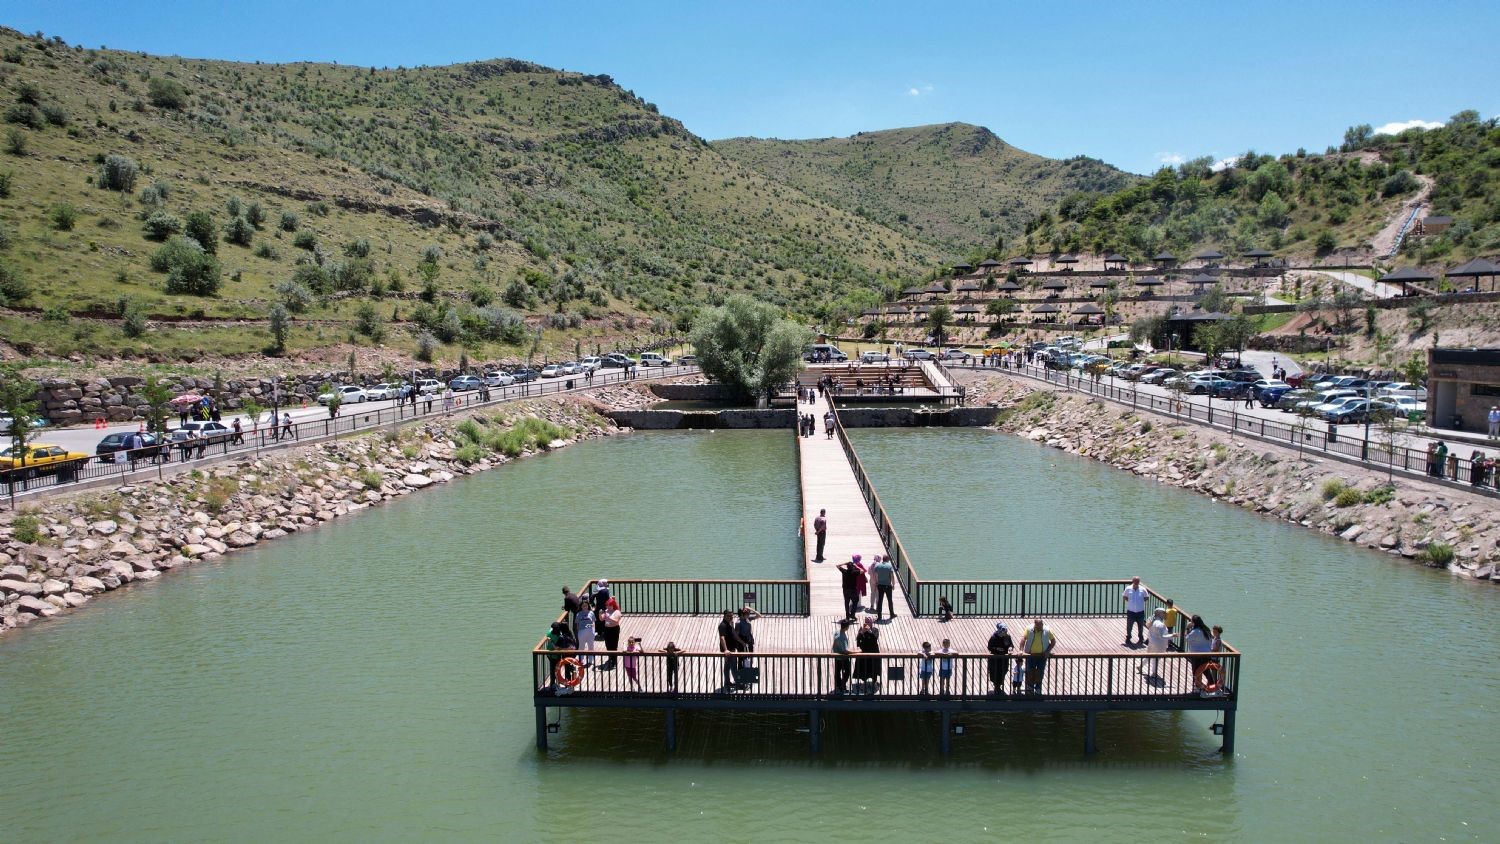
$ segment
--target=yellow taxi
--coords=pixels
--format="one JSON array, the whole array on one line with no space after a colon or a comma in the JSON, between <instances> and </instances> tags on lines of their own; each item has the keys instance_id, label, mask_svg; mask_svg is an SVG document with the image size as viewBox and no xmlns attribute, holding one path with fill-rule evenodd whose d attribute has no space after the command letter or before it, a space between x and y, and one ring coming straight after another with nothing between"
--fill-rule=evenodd
<instances>
[{"instance_id":1,"label":"yellow taxi","mask_svg":"<svg viewBox=\"0 0 1500 844\"><path fill-rule=\"evenodd\" d=\"M91 456L80 452L73 452L56 445L33 443L24 447L26 452L24 460L20 459L22 454L14 445L0 452L0 472L11 470L25 470L28 477L54 472L66 467L75 469L88 461Z\"/></svg>"}]
</instances>

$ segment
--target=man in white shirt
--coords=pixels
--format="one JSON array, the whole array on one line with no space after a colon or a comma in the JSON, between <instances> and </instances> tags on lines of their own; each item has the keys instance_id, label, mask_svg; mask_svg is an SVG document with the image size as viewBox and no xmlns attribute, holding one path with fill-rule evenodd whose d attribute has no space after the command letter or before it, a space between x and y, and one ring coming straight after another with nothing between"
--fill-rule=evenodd
<instances>
[{"instance_id":1,"label":"man in white shirt","mask_svg":"<svg viewBox=\"0 0 1500 844\"><path fill-rule=\"evenodd\" d=\"M1488 426L1488 438L1493 439L1500 438L1500 405L1493 405L1489 411L1487 416Z\"/></svg>"},{"instance_id":2,"label":"man in white shirt","mask_svg":"<svg viewBox=\"0 0 1500 844\"><path fill-rule=\"evenodd\" d=\"M1131 635L1134 627L1141 646L1145 644L1145 615L1146 601L1149 593L1141 584L1139 577L1132 577L1130 584L1123 591L1122 599L1126 605L1127 615L1127 631L1125 643L1127 647L1132 646Z\"/></svg>"}]
</instances>

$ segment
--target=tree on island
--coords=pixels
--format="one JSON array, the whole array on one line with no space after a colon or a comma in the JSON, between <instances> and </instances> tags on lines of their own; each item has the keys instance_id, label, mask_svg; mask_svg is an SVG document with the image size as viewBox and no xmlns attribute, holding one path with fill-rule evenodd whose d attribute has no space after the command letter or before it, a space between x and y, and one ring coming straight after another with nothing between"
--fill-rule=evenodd
<instances>
[{"instance_id":1,"label":"tree on island","mask_svg":"<svg viewBox=\"0 0 1500 844\"><path fill-rule=\"evenodd\" d=\"M927 326L932 336L934 345L941 349L946 338L947 328L953 321L953 314L950 308L945 304L941 303L932 308L927 317Z\"/></svg>"},{"instance_id":2,"label":"tree on island","mask_svg":"<svg viewBox=\"0 0 1500 844\"><path fill-rule=\"evenodd\" d=\"M782 316L779 310L739 293L728 298L723 305L702 312L693 326L691 340L701 368L705 374L747 399L772 396L777 387L792 379L802 366L802 350L812 339L811 330Z\"/></svg>"}]
</instances>

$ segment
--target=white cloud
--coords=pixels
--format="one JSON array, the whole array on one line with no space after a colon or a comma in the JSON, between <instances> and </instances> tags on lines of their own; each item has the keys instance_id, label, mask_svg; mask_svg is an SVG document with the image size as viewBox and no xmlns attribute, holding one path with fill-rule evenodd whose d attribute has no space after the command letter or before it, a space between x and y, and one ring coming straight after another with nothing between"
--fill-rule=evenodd
<instances>
[{"instance_id":1,"label":"white cloud","mask_svg":"<svg viewBox=\"0 0 1500 844\"><path fill-rule=\"evenodd\" d=\"M1374 128L1374 134L1397 135L1408 129L1419 128L1426 130L1436 129L1444 126L1441 122L1414 119L1400 122L1391 122Z\"/></svg>"},{"instance_id":2,"label":"white cloud","mask_svg":"<svg viewBox=\"0 0 1500 844\"><path fill-rule=\"evenodd\" d=\"M1183 154L1175 152L1159 152L1156 156L1158 162L1163 164L1175 166L1185 162L1186 158Z\"/></svg>"},{"instance_id":3,"label":"white cloud","mask_svg":"<svg viewBox=\"0 0 1500 844\"><path fill-rule=\"evenodd\" d=\"M1236 155L1216 160L1211 166L1211 171L1218 172L1227 169L1235 165L1239 160L1240 156Z\"/></svg>"},{"instance_id":4,"label":"white cloud","mask_svg":"<svg viewBox=\"0 0 1500 844\"><path fill-rule=\"evenodd\" d=\"M916 97L920 96L925 93L931 93L934 89L933 85L928 84L923 86L917 87L916 86L909 88L907 92L909 96Z\"/></svg>"}]
</instances>

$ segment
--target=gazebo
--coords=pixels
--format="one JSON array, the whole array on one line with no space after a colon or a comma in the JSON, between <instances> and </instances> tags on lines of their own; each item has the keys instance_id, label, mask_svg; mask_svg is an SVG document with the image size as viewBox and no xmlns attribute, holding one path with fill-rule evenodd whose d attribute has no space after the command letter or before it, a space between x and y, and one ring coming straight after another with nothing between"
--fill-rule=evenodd
<instances>
[{"instance_id":1,"label":"gazebo","mask_svg":"<svg viewBox=\"0 0 1500 844\"><path fill-rule=\"evenodd\" d=\"M954 276L960 276L970 274L975 269L972 265L965 263L958 263L952 266Z\"/></svg>"},{"instance_id":2,"label":"gazebo","mask_svg":"<svg viewBox=\"0 0 1500 844\"><path fill-rule=\"evenodd\" d=\"M941 295L947 293L949 289L941 282L935 281L920 290L923 294L934 295Z\"/></svg>"},{"instance_id":3,"label":"gazebo","mask_svg":"<svg viewBox=\"0 0 1500 844\"><path fill-rule=\"evenodd\" d=\"M1065 265L1062 271L1072 271L1073 265L1079 262L1078 258L1070 254L1064 254L1055 259L1053 263Z\"/></svg>"},{"instance_id":4,"label":"gazebo","mask_svg":"<svg viewBox=\"0 0 1500 844\"><path fill-rule=\"evenodd\" d=\"M1008 280L999 284L996 289L1003 294L1013 294L1022 289L1018 283Z\"/></svg>"},{"instance_id":5,"label":"gazebo","mask_svg":"<svg viewBox=\"0 0 1500 844\"><path fill-rule=\"evenodd\" d=\"M1217 277L1203 273L1198 273L1188 279L1188 283L1197 287L1201 290L1202 286L1204 285L1217 283L1218 279Z\"/></svg>"},{"instance_id":6,"label":"gazebo","mask_svg":"<svg viewBox=\"0 0 1500 844\"><path fill-rule=\"evenodd\" d=\"M1492 282L1492 292L1495 288L1495 277L1500 274L1500 266L1483 258L1477 257L1445 273L1448 278L1472 278L1489 277Z\"/></svg>"},{"instance_id":7,"label":"gazebo","mask_svg":"<svg viewBox=\"0 0 1500 844\"><path fill-rule=\"evenodd\" d=\"M1105 257L1103 261L1105 271L1124 271L1128 262L1126 257L1118 253L1111 253Z\"/></svg>"},{"instance_id":8,"label":"gazebo","mask_svg":"<svg viewBox=\"0 0 1500 844\"><path fill-rule=\"evenodd\" d=\"M1092 289L1109 289L1115 286L1115 282L1113 280L1105 278L1091 280L1088 285Z\"/></svg>"},{"instance_id":9,"label":"gazebo","mask_svg":"<svg viewBox=\"0 0 1500 844\"><path fill-rule=\"evenodd\" d=\"M1152 261L1161 267L1165 268L1170 266L1178 261L1177 257L1168 251L1163 251L1152 257Z\"/></svg>"},{"instance_id":10,"label":"gazebo","mask_svg":"<svg viewBox=\"0 0 1500 844\"><path fill-rule=\"evenodd\" d=\"M1067 289L1068 284L1064 281L1056 279L1052 279L1043 283L1040 287L1044 290L1051 291L1048 295L1055 296L1059 292Z\"/></svg>"},{"instance_id":11,"label":"gazebo","mask_svg":"<svg viewBox=\"0 0 1500 844\"><path fill-rule=\"evenodd\" d=\"M1410 267L1402 267L1379 278L1378 282L1392 284L1400 284L1402 288L1402 297L1411 295L1407 285L1411 283L1425 283L1433 281L1434 277L1420 270Z\"/></svg>"},{"instance_id":12,"label":"gazebo","mask_svg":"<svg viewBox=\"0 0 1500 844\"><path fill-rule=\"evenodd\" d=\"M1093 321L1092 317L1097 315L1101 317L1100 321L1102 325L1102 316L1106 313L1103 309L1092 303L1086 303L1073 310L1073 316L1082 317L1079 323L1088 323Z\"/></svg>"},{"instance_id":13,"label":"gazebo","mask_svg":"<svg viewBox=\"0 0 1500 844\"><path fill-rule=\"evenodd\" d=\"M1252 260L1254 267L1260 267L1265 265L1265 261L1275 255L1271 251L1262 249L1252 249L1242 254L1244 258Z\"/></svg>"},{"instance_id":14,"label":"gazebo","mask_svg":"<svg viewBox=\"0 0 1500 844\"><path fill-rule=\"evenodd\" d=\"M902 297L905 298L919 296L923 294L924 290L922 287L913 286L915 287L908 287L902 291Z\"/></svg>"},{"instance_id":15,"label":"gazebo","mask_svg":"<svg viewBox=\"0 0 1500 844\"><path fill-rule=\"evenodd\" d=\"M1198 260L1203 262L1203 266L1213 266L1218 262L1224 259L1224 254L1216 249L1208 249L1200 252L1193 256L1194 260Z\"/></svg>"},{"instance_id":16,"label":"gazebo","mask_svg":"<svg viewBox=\"0 0 1500 844\"><path fill-rule=\"evenodd\" d=\"M1000 262L992 258L987 258L979 263L979 269L988 271L1001 266Z\"/></svg>"},{"instance_id":17,"label":"gazebo","mask_svg":"<svg viewBox=\"0 0 1500 844\"><path fill-rule=\"evenodd\" d=\"M976 292L980 290L982 285L981 281L977 279L965 279L957 283L954 287L955 292L963 293L966 292Z\"/></svg>"},{"instance_id":18,"label":"gazebo","mask_svg":"<svg viewBox=\"0 0 1500 844\"><path fill-rule=\"evenodd\" d=\"M981 313L982 309L976 305L970 304L966 304L955 307L954 312L960 319L972 321L975 315Z\"/></svg>"},{"instance_id":19,"label":"gazebo","mask_svg":"<svg viewBox=\"0 0 1500 844\"><path fill-rule=\"evenodd\" d=\"M1008 262L1011 266L1015 267L1019 270L1032 264L1034 262L1029 259L1024 257L1017 257L1012 259Z\"/></svg>"},{"instance_id":20,"label":"gazebo","mask_svg":"<svg viewBox=\"0 0 1500 844\"><path fill-rule=\"evenodd\" d=\"M1045 304L1036 305L1031 308L1031 313L1035 315L1044 316L1057 314L1061 313L1061 309L1058 305L1051 303L1043 303ZM1048 321L1040 319L1035 321Z\"/></svg>"},{"instance_id":21,"label":"gazebo","mask_svg":"<svg viewBox=\"0 0 1500 844\"><path fill-rule=\"evenodd\" d=\"M1143 295L1152 295L1154 292L1154 288L1164 285L1165 283L1161 278L1149 277L1138 278L1133 283L1139 287L1144 288Z\"/></svg>"}]
</instances>

